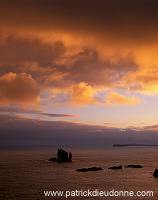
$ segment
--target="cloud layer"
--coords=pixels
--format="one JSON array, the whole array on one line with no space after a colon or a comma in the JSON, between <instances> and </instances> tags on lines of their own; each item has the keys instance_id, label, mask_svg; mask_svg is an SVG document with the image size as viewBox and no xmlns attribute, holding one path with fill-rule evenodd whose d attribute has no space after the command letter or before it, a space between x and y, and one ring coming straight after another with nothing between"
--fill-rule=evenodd
<instances>
[{"instance_id":1,"label":"cloud layer","mask_svg":"<svg viewBox=\"0 0 158 200\"><path fill-rule=\"evenodd\" d=\"M130 143L153 144L157 144L154 142L158 140L157 129L158 125L153 126L149 127L142 127L141 129L136 127L129 127L125 129L96 125L79 123L63 121L50 121L30 119L15 116L0 114L0 124L1 128L0 137L0 143L3 143L11 141L15 141L20 142L22 146L24 142L28 144L32 141L38 142L44 144L58 145L60 146L66 145L80 147L85 147L89 146L98 147L105 147L106 144L111 145L117 143Z\"/></svg>"},{"instance_id":2,"label":"cloud layer","mask_svg":"<svg viewBox=\"0 0 158 200\"><path fill-rule=\"evenodd\" d=\"M65 1L57 0L22 0L6 0L0 2L0 107L0 112L4 114L6 121L8 120L17 131L17 137L19 137L16 123L12 124L11 119L7 119L7 116L23 114L28 117L37 116L41 119L53 117L73 117L77 116L73 114L66 114L70 108L76 109L74 114L79 107L94 106L98 108L103 106L111 111L112 107L119 106L133 107L147 102L146 99L158 94L158 23L157 0L69 0ZM93 133L102 133L106 128L106 137L112 137L115 130L121 138L126 135L119 129L110 129L106 127L95 127L73 123L63 122L55 122L50 123L43 120L41 127L48 126L48 134L51 139L51 131L58 137L57 125L64 127L67 134L71 129L66 128L69 126L74 127L73 131L80 130L78 136L84 132L87 132L87 139L91 130ZM40 137L44 139L44 128L40 129L35 126L39 121L34 121L18 118L20 124L24 123L24 130L27 123L37 133L41 133ZM130 127L128 131L135 135L130 135L129 138L136 137L136 129ZM59 107L64 107L63 112L56 112ZM5 129L9 139L10 133L10 129ZM146 135L147 127L141 133ZM64 137L60 130L60 134ZM5 125L7 128L7 121Z\"/></svg>"},{"instance_id":3,"label":"cloud layer","mask_svg":"<svg viewBox=\"0 0 158 200\"><path fill-rule=\"evenodd\" d=\"M112 92L108 93L106 97L106 101L107 105L113 105L111 106L116 105L128 105L132 106L142 103L139 98L133 96L131 97L127 97L121 94L119 94L115 92Z\"/></svg>"},{"instance_id":4,"label":"cloud layer","mask_svg":"<svg viewBox=\"0 0 158 200\"><path fill-rule=\"evenodd\" d=\"M148 95L157 94L158 64L157 60L158 44L157 31L158 33L157 24L158 15L156 10L157 0L134 1L116 0L108 1L95 0L75 1L69 0L66 2L43 0L24 1L14 0L12 2L6 1L0 3L1 9L0 18L1 23L0 58L0 68L1 76L5 76L5 73L14 73L18 76L22 73L30 74L33 78L40 89L40 94L43 91L51 91L58 94L67 93L67 89L71 92L69 101L80 105L91 104L96 104L96 100L91 97L99 91L123 89L125 93L130 92L134 92L143 93ZM32 98L32 103L37 101L38 91ZM87 87L91 87L91 94L88 88L89 94L85 94ZM78 92L80 87L80 99L75 97ZM79 86L84 82L88 85L84 87ZM13 103L20 103L21 101L13 100ZM30 103L30 100L26 98L25 102ZM29 93L33 92L31 87ZM126 103L130 105L135 103ZM64 99L60 102L65 102Z\"/></svg>"}]
</instances>

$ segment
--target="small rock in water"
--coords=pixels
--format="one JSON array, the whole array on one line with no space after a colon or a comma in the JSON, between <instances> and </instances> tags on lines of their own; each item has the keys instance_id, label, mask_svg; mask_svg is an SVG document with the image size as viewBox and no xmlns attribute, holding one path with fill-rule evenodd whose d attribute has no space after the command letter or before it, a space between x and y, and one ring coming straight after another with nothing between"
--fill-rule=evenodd
<instances>
[{"instance_id":1,"label":"small rock in water","mask_svg":"<svg viewBox=\"0 0 158 200\"><path fill-rule=\"evenodd\" d=\"M109 169L122 169L122 168L121 164L120 166L115 166L107 168Z\"/></svg>"},{"instance_id":2,"label":"small rock in water","mask_svg":"<svg viewBox=\"0 0 158 200\"><path fill-rule=\"evenodd\" d=\"M154 177L158 177L158 169L155 169L154 173L153 174Z\"/></svg>"},{"instance_id":3,"label":"small rock in water","mask_svg":"<svg viewBox=\"0 0 158 200\"><path fill-rule=\"evenodd\" d=\"M101 168L96 167L92 167L90 168L86 168L76 169L76 171L83 171L81 172L93 171L104 170Z\"/></svg>"},{"instance_id":4,"label":"small rock in water","mask_svg":"<svg viewBox=\"0 0 158 200\"><path fill-rule=\"evenodd\" d=\"M54 157L55 158L50 158L49 161L58 161L58 159Z\"/></svg>"},{"instance_id":5,"label":"small rock in water","mask_svg":"<svg viewBox=\"0 0 158 200\"><path fill-rule=\"evenodd\" d=\"M124 166L127 168L130 168L128 167L133 168L144 168L140 165L135 165L131 164L131 165Z\"/></svg>"}]
</instances>

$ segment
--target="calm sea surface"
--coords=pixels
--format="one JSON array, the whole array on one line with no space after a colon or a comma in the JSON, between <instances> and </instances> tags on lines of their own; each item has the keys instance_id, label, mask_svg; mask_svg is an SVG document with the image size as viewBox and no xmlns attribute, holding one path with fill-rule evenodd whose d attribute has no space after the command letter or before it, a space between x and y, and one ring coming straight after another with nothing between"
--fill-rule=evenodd
<instances>
[{"instance_id":1,"label":"calm sea surface","mask_svg":"<svg viewBox=\"0 0 158 200\"><path fill-rule=\"evenodd\" d=\"M158 199L158 178L154 178L152 175L155 168L158 168L158 147L153 148L147 147L141 147L137 148L129 147L120 147L116 148L107 148L100 150L87 150L83 149L79 150L73 149L64 149L73 153L73 163L65 163L49 162L48 158L56 156L56 149L48 148L38 148L33 150L29 149L7 150L0 150L0 199L7 200L26 200L61 199L66 199L65 197L44 197L44 191L49 190L73 191L76 190L95 190L97 189L105 191L118 190L135 191L154 191L154 197L72 197L66 198L71 200L83 199L103 199L107 200L116 199L134 200L138 199L145 200L151 199L156 200ZM109 170L108 167L121 165L124 166L129 164L139 164L144 167L141 169L124 168L121 170ZM104 170L92 172L76 172L76 168L93 167L93 166L100 167Z\"/></svg>"}]
</instances>

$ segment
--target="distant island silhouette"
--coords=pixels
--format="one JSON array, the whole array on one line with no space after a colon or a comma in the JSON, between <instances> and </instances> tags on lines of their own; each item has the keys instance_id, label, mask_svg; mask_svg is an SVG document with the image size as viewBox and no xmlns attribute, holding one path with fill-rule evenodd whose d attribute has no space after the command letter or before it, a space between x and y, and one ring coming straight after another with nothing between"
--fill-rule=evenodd
<instances>
[{"instance_id":1,"label":"distant island silhouette","mask_svg":"<svg viewBox=\"0 0 158 200\"><path fill-rule=\"evenodd\" d=\"M158 146L158 145L154 145L144 144L113 144L113 147L122 147L135 146Z\"/></svg>"}]
</instances>

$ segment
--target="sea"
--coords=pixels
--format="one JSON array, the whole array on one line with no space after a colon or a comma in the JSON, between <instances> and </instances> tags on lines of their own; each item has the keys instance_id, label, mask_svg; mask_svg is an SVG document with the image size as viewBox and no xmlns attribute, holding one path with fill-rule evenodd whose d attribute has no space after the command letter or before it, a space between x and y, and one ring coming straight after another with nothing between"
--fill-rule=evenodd
<instances>
[{"instance_id":1,"label":"sea","mask_svg":"<svg viewBox=\"0 0 158 200\"><path fill-rule=\"evenodd\" d=\"M156 168L158 168L158 147L106 147L101 149L97 148L87 149L89 148L64 148L64 150L72 152L72 162L61 163L55 162L50 162L48 158L56 156L57 152L57 149L50 146L37 146L35 147L31 146L19 147L13 148L0 148L0 199L5 200L58 200L62 199L79 200L91 200L95 199L112 200L118 199L125 200L158 200L158 178L153 177L153 173ZM104 170L97 171L79 172L75 169L84 168L88 168L91 167L99 167ZM138 164L143 166L143 168L125 168L125 166L130 164ZM55 193L52 195L47 195L49 191L62 192L63 196L59 196ZM122 191L128 191L128 194L132 194L134 196L119 196ZM123 169L113 170L107 168L114 166L118 166L122 165ZM103 196L95 196L100 194ZM147 193L151 191L154 193Z\"/></svg>"}]
</instances>

